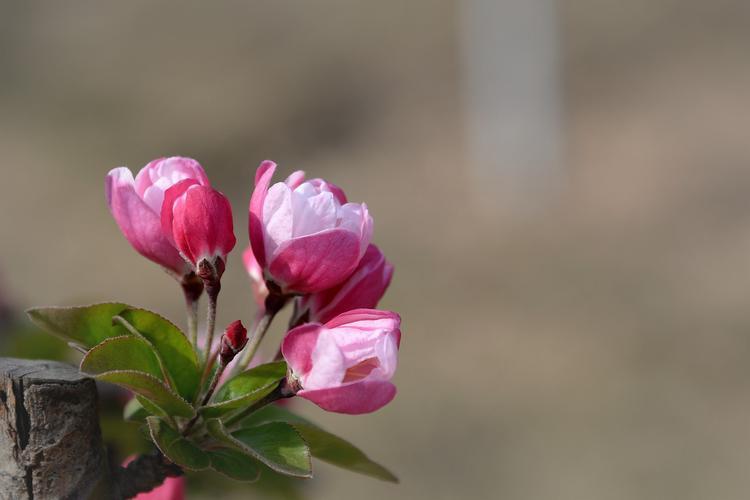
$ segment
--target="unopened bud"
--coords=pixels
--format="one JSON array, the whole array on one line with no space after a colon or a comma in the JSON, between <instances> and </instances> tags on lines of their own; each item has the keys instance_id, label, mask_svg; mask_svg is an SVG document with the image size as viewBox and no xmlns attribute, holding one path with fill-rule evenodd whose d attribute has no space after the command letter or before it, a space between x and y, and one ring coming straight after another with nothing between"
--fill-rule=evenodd
<instances>
[{"instance_id":1,"label":"unopened bud","mask_svg":"<svg viewBox=\"0 0 750 500\"><path fill-rule=\"evenodd\" d=\"M247 329L242 325L241 321L237 320L230 324L226 329L221 339L220 350L220 356L222 364L226 365L231 362L234 357L244 348L247 342Z\"/></svg>"}]
</instances>

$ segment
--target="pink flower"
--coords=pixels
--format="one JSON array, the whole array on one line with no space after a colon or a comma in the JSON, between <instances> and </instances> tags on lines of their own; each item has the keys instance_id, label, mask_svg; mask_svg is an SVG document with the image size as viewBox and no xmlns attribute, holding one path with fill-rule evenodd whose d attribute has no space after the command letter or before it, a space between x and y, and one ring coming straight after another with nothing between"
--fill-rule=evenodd
<instances>
[{"instance_id":1,"label":"pink flower","mask_svg":"<svg viewBox=\"0 0 750 500\"><path fill-rule=\"evenodd\" d=\"M166 237L170 238L183 257L197 268L201 261L206 260L215 267L220 277L226 263L226 256L233 248L236 242L233 230L231 205L225 196L213 188L188 179L175 184L165 193L161 216L162 229Z\"/></svg>"},{"instance_id":2,"label":"pink flower","mask_svg":"<svg viewBox=\"0 0 750 500\"><path fill-rule=\"evenodd\" d=\"M288 332L282 343L282 353L292 371L294 382L302 388L296 394L309 400L326 410L340 413L357 414L373 412L393 400L397 389L390 381L396 369L401 334L400 329L400 318L396 313L370 309L357 309L340 315L324 324L312 323L300 326Z\"/></svg>"},{"instance_id":3,"label":"pink flower","mask_svg":"<svg viewBox=\"0 0 750 500\"><path fill-rule=\"evenodd\" d=\"M269 293L264 280L263 271L256 259L253 253L251 245L243 252L243 262L251 281L251 285L255 302L262 311L265 307L265 300Z\"/></svg>"},{"instance_id":4,"label":"pink flower","mask_svg":"<svg viewBox=\"0 0 750 500\"><path fill-rule=\"evenodd\" d=\"M160 485L148 492L137 494L132 500L184 500L185 496L185 476L179 476L177 477L169 477ZM125 466L133 460L136 456L130 456L124 461L122 465Z\"/></svg>"},{"instance_id":5,"label":"pink flower","mask_svg":"<svg viewBox=\"0 0 750 500\"><path fill-rule=\"evenodd\" d=\"M301 310L310 310L310 321L323 323L342 313L359 308L375 308L389 286L393 274L394 268L385 258L381 251L375 245L370 244L356 269L347 280L333 288L302 297Z\"/></svg>"},{"instance_id":6,"label":"pink flower","mask_svg":"<svg viewBox=\"0 0 750 500\"><path fill-rule=\"evenodd\" d=\"M320 179L305 181L303 172L296 172L285 181L270 185L277 164L270 161L263 161L256 172L255 187L250 204L249 225L250 241L257 261L266 272L285 292L312 293L330 288L342 282L353 272L366 250L372 235L372 220L365 204L349 203L341 189Z\"/></svg>"},{"instance_id":7,"label":"pink flower","mask_svg":"<svg viewBox=\"0 0 750 500\"><path fill-rule=\"evenodd\" d=\"M209 182L202 167L194 159L178 157L155 159L141 169L134 179L131 170L125 167L115 168L107 174L105 187L106 197L109 208L122 232L134 248L145 257L175 273L180 277L190 270L175 247L161 231L160 216L165 191L183 179L190 179L199 184L208 186Z\"/></svg>"}]
</instances>

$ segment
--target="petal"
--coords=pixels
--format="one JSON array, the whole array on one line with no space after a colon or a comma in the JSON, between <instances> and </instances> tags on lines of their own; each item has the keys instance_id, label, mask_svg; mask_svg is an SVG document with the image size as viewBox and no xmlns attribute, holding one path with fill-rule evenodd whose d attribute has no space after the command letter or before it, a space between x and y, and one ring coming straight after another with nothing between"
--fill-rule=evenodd
<instances>
[{"instance_id":1,"label":"petal","mask_svg":"<svg viewBox=\"0 0 750 500\"><path fill-rule=\"evenodd\" d=\"M224 195L212 188L193 184L187 188L184 194L177 199L173 206L174 220L172 226L174 238L178 248L195 264L204 258L219 256L225 260L225 256L232 250L236 242L233 230L231 207L229 202Z\"/></svg>"},{"instance_id":2,"label":"petal","mask_svg":"<svg viewBox=\"0 0 750 500\"><path fill-rule=\"evenodd\" d=\"M125 237L139 253L152 261L181 275L188 271L188 267L177 250L170 242L162 232L159 217L136 193L132 174L125 166L111 170L106 179L105 190L108 205L114 218Z\"/></svg>"},{"instance_id":3,"label":"petal","mask_svg":"<svg viewBox=\"0 0 750 500\"><path fill-rule=\"evenodd\" d=\"M397 313L390 311L374 309L355 309L341 314L324 324L328 328L335 328L344 325L356 327L367 327L370 325L377 328L386 328L392 330L399 329L401 318Z\"/></svg>"},{"instance_id":4,"label":"petal","mask_svg":"<svg viewBox=\"0 0 750 500\"><path fill-rule=\"evenodd\" d=\"M325 410L339 413L352 414L360 414L374 412L387 404L396 396L396 387L389 381L375 381L367 379L335 388L312 390L300 390L297 395L313 402Z\"/></svg>"},{"instance_id":5,"label":"petal","mask_svg":"<svg viewBox=\"0 0 750 500\"><path fill-rule=\"evenodd\" d=\"M328 229L332 229L336 227L337 215L337 207L333 194L329 192L322 192L309 196L309 193L302 193L299 189L294 191L292 195L293 219L293 237L299 237L314 234Z\"/></svg>"},{"instance_id":6,"label":"petal","mask_svg":"<svg viewBox=\"0 0 750 500\"><path fill-rule=\"evenodd\" d=\"M293 215L292 192L286 184L280 182L271 186L265 199L263 209L263 235L266 255L271 256L280 245L293 237Z\"/></svg>"},{"instance_id":7,"label":"petal","mask_svg":"<svg viewBox=\"0 0 750 500\"><path fill-rule=\"evenodd\" d=\"M282 354L295 375L300 376L305 376L312 368L312 354L315 348L318 337L323 329L321 324L314 323L310 323L295 328L288 332L284 338L281 345Z\"/></svg>"},{"instance_id":8,"label":"petal","mask_svg":"<svg viewBox=\"0 0 750 500\"><path fill-rule=\"evenodd\" d=\"M387 261L382 253L375 245L371 244L353 274L342 284L337 287L312 295L308 300L312 318L323 323L346 311L359 308L375 308L390 284L393 273L393 266Z\"/></svg>"},{"instance_id":9,"label":"petal","mask_svg":"<svg viewBox=\"0 0 750 500\"><path fill-rule=\"evenodd\" d=\"M337 344L335 336L329 330L322 328L319 333L317 341L311 355L312 368L301 380L303 387L309 389L321 389L331 387L339 386L344 379L347 367L345 358L341 350Z\"/></svg>"},{"instance_id":10,"label":"petal","mask_svg":"<svg viewBox=\"0 0 750 500\"><path fill-rule=\"evenodd\" d=\"M160 210L161 227L164 234L172 244L175 244L173 233L173 221L174 217L173 208L175 201L184 194L190 186L199 184L193 179L185 179L175 184L164 193L163 200Z\"/></svg>"},{"instance_id":11,"label":"petal","mask_svg":"<svg viewBox=\"0 0 750 500\"><path fill-rule=\"evenodd\" d=\"M293 190L297 188L301 184L305 181L305 172L301 170L298 170L289 175L284 182Z\"/></svg>"},{"instance_id":12,"label":"petal","mask_svg":"<svg viewBox=\"0 0 750 500\"><path fill-rule=\"evenodd\" d=\"M276 168L276 164L270 160L266 160L261 163L256 172L255 181L255 187L251 197L249 208L249 220L248 224L249 236L252 247L257 260L262 267L266 267L266 260L263 231L263 207L272 178Z\"/></svg>"},{"instance_id":13,"label":"petal","mask_svg":"<svg viewBox=\"0 0 750 500\"><path fill-rule=\"evenodd\" d=\"M354 270L359 260L359 240L352 232L336 228L290 240L280 246L271 260L269 270L274 279L288 290L303 293L311 293L321 291L336 285L348 277Z\"/></svg>"}]
</instances>

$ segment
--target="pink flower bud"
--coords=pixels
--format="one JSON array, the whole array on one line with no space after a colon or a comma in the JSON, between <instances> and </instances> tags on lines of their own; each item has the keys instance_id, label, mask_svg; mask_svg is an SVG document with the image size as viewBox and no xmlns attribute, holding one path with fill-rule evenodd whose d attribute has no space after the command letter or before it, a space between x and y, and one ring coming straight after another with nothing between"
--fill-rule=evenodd
<instances>
[{"instance_id":1,"label":"pink flower bud","mask_svg":"<svg viewBox=\"0 0 750 500\"><path fill-rule=\"evenodd\" d=\"M282 353L292 371L292 385L301 387L296 394L309 400L328 411L352 414L373 412L391 401L396 393L396 388L390 381L396 369L401 334L399 316L392 312L369 309L357 309L340 315L324 324L312 323L300 326L288 332L282 343Z\"/></svg>"},{"instance_id":2,"label":"pink flower bud","mask_svg":"<svg viewBox=\"0 0 750 500\"><path fill-rule=\"evenodd\" d=\"M107 176L105 187L108 206L122 232L134 248L145 257L181 276L190 271L189 267L180 256L178 251L166 236L161 232L160 216L164 193L175 184L188 178L200 185L210 186L205 173L199 163L189 158L172 157L154 160L141 169L134 179L129 168L121 167L111 170Z\"/></svg>"},{"instance_id":3,"label":"pink flower bud","mask_svg":"<svg viewBox=\"0 0 750 500\"><path fill-rule=\"evenodd\" d=\"M323 323L342 313L355 309L364 308L375 308L389 286L394 270L393 266L387 261L381 251L375 245L370 244L359 264L350 277L336 287L303 297L301 306L301 310L310 310L310 321Z\"/></svg>"},{"instance_id":4,"label":"pink flower bud","mask_svg":"<svg viewBox=\"0 0 750 500\"><path fill-rule=\"evenodd\" d=\"M251 245L259 264L284 292L313 293L330 288L344 281L354 270L367 249L372 235L372 220L365 204L349 203L341 189L320 179L304 181L303 173L297 171L285 181L270 185L277 164L270 161L263 161L256 172L255 189L251 198L249 213L249 229Z\"/></svg>"},{"instance_id":5,"label":"pink flower bud","mask_svg":"<svg viewBox=\"0 0 750 500\"><path fill-rule=\"evenodd\" d=\"M245 346L247 342L247 329L242 325L241 321L237 320L230 324L226 329L221 339L220 351L220 355L223 365L227 365Z\"/></svg>"},{"instance_id":6,"label":"pink flower bud","mask_svg":"<svg viewBox=\"0 0 750 500\"><path fill-rule=\"evenodd\" d=\"M252 247L248 246L248 247L243 254L243 262L251 281L251 285L255 302L262 311L265 307L265 300L269 293L264 280L263 271L253 254Z\"/></svg>"},{"instance_id":7,"label":"pink flower bud","mask_svg":"<svg viewBox=\"0 0 750 500\"><path fill-rule=\"evenodd\" d=\"M212 265L220 276L223 271L227 255L233 248L236 242L233 230L231 205L225 196L211 187L202 185L192 180L184 180L172 186L165 194L161 214L162 232L171 240L184 258L201 274L200 263L205 260Z\"/></svg>"}]
</instances>

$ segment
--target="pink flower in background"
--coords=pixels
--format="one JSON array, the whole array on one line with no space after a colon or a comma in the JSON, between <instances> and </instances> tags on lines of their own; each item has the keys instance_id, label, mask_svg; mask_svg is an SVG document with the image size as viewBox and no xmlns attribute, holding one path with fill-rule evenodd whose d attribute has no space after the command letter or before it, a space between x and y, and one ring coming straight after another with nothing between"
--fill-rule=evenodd
<instances>
[{"instance_id":1,"label":"pink flower in background","mask_svg":"<svg viewBox=\"0 0 750 500\"><path fill-rule=\"evenodd\" d=\"M271 186L271 180L277 164L270 161L263 161L256 172L255 189L252 195L249 210L249 231L252 248L259 264L284 292L313 293L330 288L344 281L354 270L368 247L372 234L372 220L365 204L349 203L341 189L320 179L304 181L304 173L296 172L284 182L279 182Z\"/></svg>"},{"instance_id":2,"label":"pink flower in background","mask_svg":"<svg viewBox=\"0 0 750 500\"><path fill-rule=\"evenodd\" d=\"M302 389L296 394L309 400L326 410L340 413L357 414L372 412L380 408L392 400L396 393L396 388L390 381L396 369L401 334L400 329L400 318L396 313L370 309L357 309L340 315L324 324L312 323L300 326L287 333L282 344L282 353Z\"/></svg>"},{"instance_id":3,"label":"pink flower in background","mask_svg":"<svg viewBox=\"0 0 750 500\"><path fill-rule=\"evenodd\" d=\"M226 263L226 255L235 247L236 240L234 235L231 206L227 198L216 190L192 180L184 180L172 186L165 194L161 215L162 231L188 261L197 267L199 262L205 259L215 266L220 277Z\"/></svg>"},{"instance_id":4,"label":"pink flower in background","mask_svg":"<svg viewBox=\"0 0 750 500\"><path fill-rule=\"evenodd\" d=\"M208 186L209 182L202 167L194 159L179 157L156 159L141 169L135 178L130 170L125 167L115 168L107 174L105 187L107 203L112 214L125 237L138 252L147 258L181 276L190 271L189 267L180 256L178 251L161 230L160 217L164 193L175 184L188 178L198 184Z\"/></svg>"},{"instance_id":5,"label":"pink flower in background","mask_svg":"<svg viewBox=\"0 0 750 500\"><path fill-rule=\"evenodd\" d=\"M160 485L148 492L141 493L132 498L134 500L184 500L185 496L185 478L183 475L178 477L169 477ZM125 466L133 460L135 459L135 456L130 456L124 461L122 465Z\"/></svg>"},{"instance_id":6,"label":"pink flower in background","mask_svg":"<svg viewBox=\"0 0 750 500\"><path fill-rule=\"evenodd\" d=\"M265 300L269 293L264 280L263 271L253 253L252 248L249 245L243 254L243 263L251 281L251 285L255 302L262 311L265 307Z\"/></svg>"},{"instance_id":7,"label":"pink flower in background","mask_svg":"<svg viewBox=\"0 0 750 500\"><path fill-rule=\"evenodd\" d=\"M365 308L375 308L389 286L394 270L393 266L387 261L381 251L375 245L370 244L356 269L348 279L336 287L303 297L301 304L301 310L309 310L311 322L325 323L340 314L354 309Z\"/></svg>"}]
</instances>

